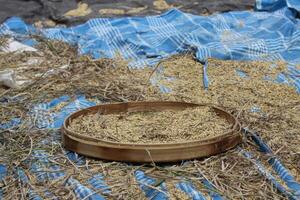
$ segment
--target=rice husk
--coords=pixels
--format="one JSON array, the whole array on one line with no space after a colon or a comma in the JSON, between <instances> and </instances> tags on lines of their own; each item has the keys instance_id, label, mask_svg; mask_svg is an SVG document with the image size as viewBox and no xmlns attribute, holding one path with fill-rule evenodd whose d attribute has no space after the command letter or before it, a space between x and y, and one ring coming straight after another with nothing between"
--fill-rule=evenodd
<instances>
[{"instance_id":1,"label":"rice husk","mask_svg":"<svg viewBox=\"0 0 300 200\"><path fill-rule=\"evenodd\" d=\"M182 111L133 112L129 113L103 115L98 113L81 116L72 120L70 124L70 130L80 134L85 135L103 140L125 143L158 143L181 142L192 141L210 138L221 135L228 132L230 129L230 124L224 119L220 117L209 107L201 107L197 108L189 108Z\"/></svg>"}]
</instances>

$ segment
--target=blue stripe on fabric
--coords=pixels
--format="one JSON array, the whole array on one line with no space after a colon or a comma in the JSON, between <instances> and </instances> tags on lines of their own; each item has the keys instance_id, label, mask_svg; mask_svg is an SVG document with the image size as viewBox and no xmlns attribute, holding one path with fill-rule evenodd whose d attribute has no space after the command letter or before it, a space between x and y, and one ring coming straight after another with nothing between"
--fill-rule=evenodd
<instances>
[{"instance_id":1,"label":"blue stripe on fabric","mask_svg":"<svg viewBox=\"0 0 300 200\"><path fill-rule=\"evenodd\" d=\"M23 169L24 168L18 167L17 166L14 170L15 179L16 178L18 179L20 183L24 184L24 185L29 183L29 180ZM29 199L38 200L42 200L42 198L31 188L30 188L27 194L27 195Z\"/></svg>"},{"instance_id":2,"label":"blue stripe on fabric","mask_svg":"<svg viewBox=\"0 0 300 200\"><path fill-rule=\"evenodd\" d=\"M37 181L41 184L45 182L50 181L61 178L65 176L65 172L61 169L59 165L53 164L53 163L49 161L49 154L44 150L34 150L31 155L31 162L30 171L36 177ZM46 187L43 192L47 198L56 199L58 198L53 193L49 191L48 191ZM35 196L31 197L34 198L34 197Z\"/></svg>"},{"instance_id":3,"label":"blue stripe on fabric","mask_svg":"<svg viewBox=\"0 0 300 200\"><path fill-rule=\"evenodd\" d=\"M14 127L19 125L20 123L21 125L21 119L19 118L14 118L10 120L10 121L6 123L0 124L0 130L3 129L9 129L14 128Z\"/></svg>"},{"instance_id":4,"label":"blue stripe on fabric","mask_svg":"<svg viewBox=\"0 0 300 200\"><path fill-rule=\"evenodd\" d=\"M297 0L256 0L256 9L259 10L264 10L268 11L277 10L286 6L293 9L298 10L296 11L300 12L300 2Z\"/></svg>"},{"instance_id":5,"label":"blue stripe on fabric","mask_svg":"<svg viewBox=\"0 0 300 200\"><path fill-rule=\"evenodd\" d=\"M160 92L165 93L169 93L173 90L172 89L163 85L159 85Z\"/></svg>"},{"instance_id":6,"label":"blue stripe on fabric","mask_svg":"<svg viewBox=\"0 0 300 200\"><path fill-rule=\"evenodd\" d=\"M260 150L261 151L266 154L270 154L272 156L269 160L268 158L268 163L271 165L274 170L286 184L290 190L291 189L293 191L293 195L299 197L300 199L300 185L291 174L284 166L279 160L280 159L276 158L271 149L257 134L258 133L254 133L245 128L243 130L246 134L250 135L251 139L257 144Z\"/></svg>"},{"instance_id":7,"label":"blue stripe on fabric","mask_svg":"<svg viewBox=\"0 0 300 200\"><path fill-rule=\"evenodd\" d=\"M19 167L18 166L15 170L15 178L16 178L20 181L18 182L24 183L22 184L28 183L29 180L23 169Z\"/></svg>"},{"instance_id":8,"label":"blue stripe on fabric","mask_svg":"<svg viewBox=\"0 0 300 200\"><path fill-rule=\"evenodd\" d=\"M247 73L244 72L244 71L237 69L236 72L236 74L243 78L247 78L248 77Z\"/></svg>"},{"instance_id":9,"label":"blue stripe on fabric","mask_svg":"<svg viewBox=\"0 0 300 200\"><path fill-rule=\"evenodd\" d=\"M93 188L97 190L101 190L101 193L105 194L107 193L111 193L111 190L110 190L108 185L105 183L103 175L99 174L97 174L95 175L88 180L88 182Z\"/></svg>"},{"instance_id":10,"label":"blue stripe on fabric","mask_svg":"<svg viewBox=\"0 0 300 200\"><path fill-rule=\"evenodd\" d=\"M53 100L48 103L42 103L37 105L33 107L31 114L35 120L36 119L37 119L36 124L38 128L54 128L56 129L61 127L66 117L77 110L93 106L97 105L95 104L97 103L89 101L82 95L78 96L77 96L75 100L69 103L58 111L59 112L53 112L55 111L51 110L61 103L67 102L71 101L69 96L63 96L59 98L57 98Z\"/></svg>"},{"instance_id":11,"label":"blue stripe on fabric","mask_svg":"<svg viewBox=\"0 0 300 200\"><path fill-rule=\"evenodd\" d=\"M0 181L4 180L5 176L6 178L7 172L7 168L4 164L0 164Z\"/></svg>"},{"instance_id":12,"label":"blue stripe on fabric","mask_svg":"<svg viewBox=\"0 0 300 200\"><path fill-rule=\"evenodd\" d=\"M159 191L147 186L148 185L153 186L153 184L155 184L157 180L146 175L145 174L143 171L137 170L135 173L135 177L141 188L145 194L145 195L148 199L155 200L166 200L168 199L167 195ZM157 187L162 191L167 192L166 188L165 183L163 183Z\"/></svg>"},{"instance_id":13,"label":"blue stripe on fabric","mask_svg":"<svg viewBox=\"0 0 300 200\"><path fill-rule=\"evenodd\" d=\"M62 177L65 176L65 172L61 171L61 168L57 165L50 162L49 161L48 157L49 157L48 153L44 150L34 150L32 153L32 158L31 156L32 162L32 163L30 167L30 171L34 174L39 182L43 182L57 179Z\"/></svg>"},{"instance_id":14,"label":"blue stripe on fabric","mask_svg":"<svg viewBox=\"0 0 300 200\"><path fill-rule=\"evenodd\" d=\"M4 164L0 164L0 182L4 180L7 175L7 168ZM4 189L0 188L0 200L3 199L3 190Z\"/></svg>"},{"instance_id":15,"label":"blue stripe on fabric","mask_svg":"<svg viewBox=\"0 0 300 200\"><path fill-rule=\"evenodd\" d=\"M82 199L85 198L89 200L105 200L105 198L99 194L98 194L94 191L83 185L77 180L73 178L68 178L65 184L67 186L71 187L75 194L78 199Z\"/></svg>"},{"instance_id":16,"label":"blue stripe on fabric","mask_svg":"<svg viewBox=\"0 0 300 200\"><path fill-rule=\"evenodd\" d=\"M75 152L70 151L66 151L65 154L69 159L77 165L80 166L85 165L86 161L86 157L83 156L78 154Z\"/></svg>"},{"instance_id":17,"label":"blue stripe on fabric","mask_svg":"<svg viewBox=\"0 0 300 200\"><path fill-rule=\"evenodd\" d=\"M207 60L204 62L203 69L203 81L204 89L207 90L209 86L209 80L207 72L208 65L208 61Z\"/></svg>"},{"instance_id":18,"label":"blue stripe on fabric","mask_svg":"<svg viewBox=\"0 0 300 200\"><path fill-rule=\"evenodd\" d=\"M32 190L29 190L28 193L28 199L33 200L43 200L41 197Z\"/></svg>"},{"instance_id":19,"label":"blue stripe on fabric","mask_svg":"<svg viewBox=\"0 0 300 200\"><path fill-rule=\"evenodd\" d=\"M283 187L280 183L276 181L275 177L271 174L265 168L259 161L254 159L251 153L244 150L240 148L239 149L240 153L247 159L253 163L261 174L276 188L279 192L286 196L290 199L292 200L296 200L299 198L293 194L292 194Z\"/></svg>"},{"instance_id":20,"label":"blue stripe on fabric","mask_svg":"<svg viewBox=\"0 0 300 200\"><path fill-rule=\"evenodd\" d=\"M194 200L206 200L205 196L200 192L196 190L193 184L189 182L180 182L176 184L176 187L184 192L190 197Z\"/></svg>"},{"instance_id":21,"label":"blue stripe on fabric","mask_svg":"<svg viewBox=\"0 0 300 200\"><path fill-rule=\"evenodd\" d=\"M203 184L208 191L209 192L209 196L210 196L212 200L223 200L223 197L219 194L217 192L216 188L205 178L201 175L202 179L203 177L202 182Z\"/></svg>"},{"instance_id":22,"label":"blue stripe on fabric","mask_svg":"<svg viewBox=\"0 0 300 200\"><path fill-rule=\"evenodd\" d=\"M56 116L54 119L53 127L51 128L59 128L61 127L63 123L65 118L72 113L80 109L83 109L89 107L94 106L97 104L94 102L89 101L84 97L86 96L80 96L76 98L74 102L72 102L63 108L61 110Z\"/></svg>"}]
</instances>

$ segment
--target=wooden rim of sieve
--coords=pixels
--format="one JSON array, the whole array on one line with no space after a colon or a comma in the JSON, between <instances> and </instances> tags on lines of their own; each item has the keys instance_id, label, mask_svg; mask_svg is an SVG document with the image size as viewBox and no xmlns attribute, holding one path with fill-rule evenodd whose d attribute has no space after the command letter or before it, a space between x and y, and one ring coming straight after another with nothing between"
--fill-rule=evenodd
<instances>
[{"instance_id":1,"label":"wooden rim of sieve","mask_svg":"<svg viewBox=\"0 0 300 200\"><path fill-rule=\"evenodd\" d=\"M65 120L61 129L63 134L63 143L65 148L87 156L109 160L119 161L140 162L167 162L191 159L213 155L226 151L234 147L242 141L242 138L239 132L241 127L237 119L232 115L223 109L209 104L198 104L182 102L160 101L156 101L154 102L131 102L125 103L103 104L80 110L68 116ZM75 118L84 115L96 113L107 114L115 114L127 112L159 111L170 110L183 110L187 108L198 107L200 106L207 106L212 108L218 116L225 118L228 122L232 124L231 129L223 134L201 140L197 140L184 142L164 143L152 143L148 144L134 143L122 143L107 141L88 136L85 136L74 132L68 129L69 123Z\"/></svg>"}]
</instances>

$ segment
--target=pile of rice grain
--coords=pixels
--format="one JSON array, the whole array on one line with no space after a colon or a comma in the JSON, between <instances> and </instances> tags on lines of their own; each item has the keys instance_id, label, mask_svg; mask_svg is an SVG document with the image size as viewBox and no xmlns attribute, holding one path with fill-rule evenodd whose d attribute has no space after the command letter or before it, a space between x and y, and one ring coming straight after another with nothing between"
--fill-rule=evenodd
<instances>
[{"instance_id":1,"label":"pile of rice grain","mask_svg":"<svg viewBox=\"0 0 300 200\"><path fill-rule=\"evenodd\" d=\"M210 138L224 133L230 130L231 126L226 120L216 115L216 113L209 107L200 107L196 108L190 108L180 111L166 111L156 112L152 111L144 112L136 112L117 114L102 115L97 113L79 117L72 120L69 128L73 131L77 133L109 141L128 143L157 143L178 142L182 142L200 139Z\"/></svg>"}]
</instances>

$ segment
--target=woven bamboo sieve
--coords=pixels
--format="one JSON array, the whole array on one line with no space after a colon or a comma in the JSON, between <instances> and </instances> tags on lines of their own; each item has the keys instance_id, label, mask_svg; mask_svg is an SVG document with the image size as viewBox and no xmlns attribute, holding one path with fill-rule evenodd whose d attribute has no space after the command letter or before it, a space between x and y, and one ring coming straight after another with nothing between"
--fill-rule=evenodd
<instances>
[{"instance_id":1,"label":"woven bamboo sieve","mask_svg":"<svg viewBox=\"0 0 300 200\"><path fill-rule=\"evenodd\" d=\"M62 127L63 139L63 143L66 149L88 156L107 160L135 162L170 162L205 157L224 152L234 147L242 141L242 138L240 132L240 124L235 117L223 109L209 104L197 104L182 102L167 102L158 101L154 102L133 102L109 104L103 104L87 108L76 112L67 117ZM70 122L75 118L84 115L96 113L104 114L117 114L127 112L161 111L168 110L181 110L200 106L210 106L215 111L218 116L226 119L232 125L230 130L220 135L206 139L176 143L152 144L121 143L106 141L83 135L76 133L68 129Z\"/></svg>"}]
</instances>

